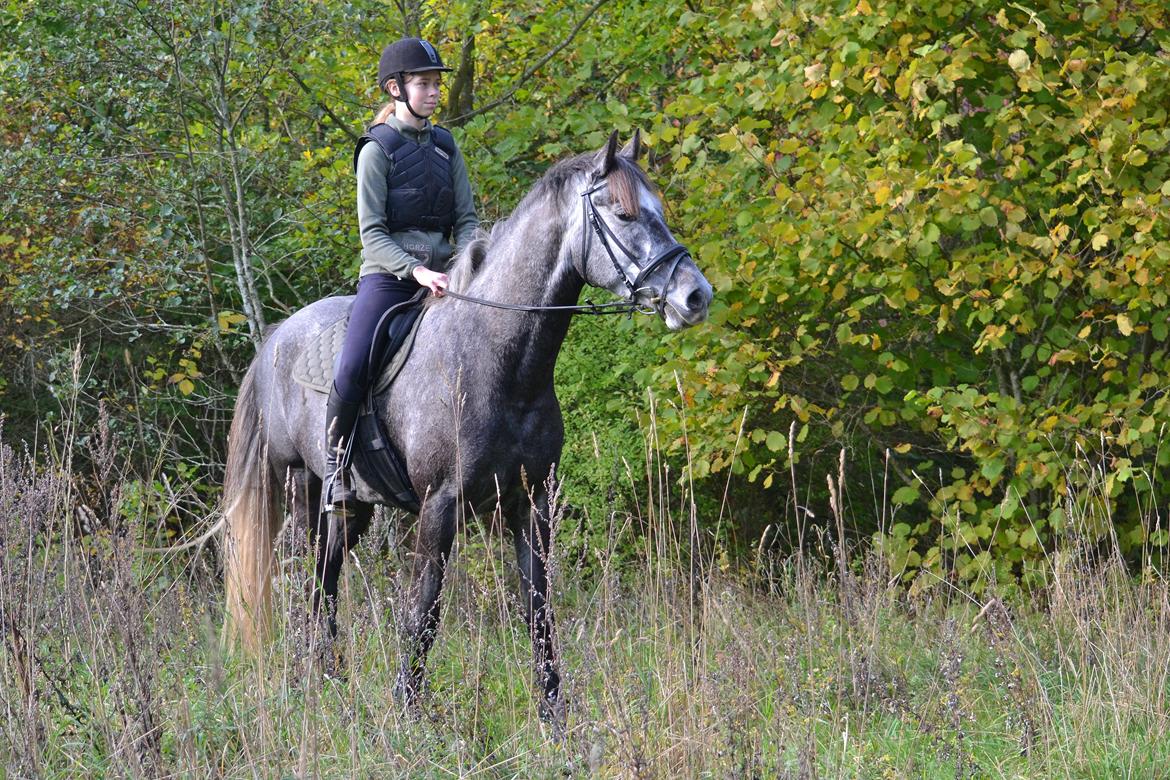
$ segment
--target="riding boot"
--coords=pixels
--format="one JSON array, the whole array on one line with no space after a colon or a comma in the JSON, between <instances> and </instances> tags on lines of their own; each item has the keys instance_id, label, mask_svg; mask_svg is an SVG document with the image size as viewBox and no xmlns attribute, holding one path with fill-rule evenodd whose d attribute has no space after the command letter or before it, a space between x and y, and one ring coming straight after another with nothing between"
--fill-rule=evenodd
<instances>
[{"instance_id":1,"label":"riding boot","mask_svg":"<svg viewBox=\"0 0 1170 780\"><path fill-rule=\"evenodd\" d=\"M325 491L325 509L330 512L341 511L355 502L357 498L348 475L350 456L352 451L351 442L360 403L347 401L340 397L334 385L331 390L327 403L326 416L326 440L325 467L323 476Z\"/></svg>"}]
</instances>

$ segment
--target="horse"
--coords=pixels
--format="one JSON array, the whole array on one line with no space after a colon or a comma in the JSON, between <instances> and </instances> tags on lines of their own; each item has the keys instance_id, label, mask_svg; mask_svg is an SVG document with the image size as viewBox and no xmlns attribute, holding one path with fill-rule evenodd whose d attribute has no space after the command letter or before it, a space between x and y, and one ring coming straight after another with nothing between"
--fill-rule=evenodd
<instances>
[{"instance_id":1,"label":"horse","mask_svg":"<svg viewBox=\"0 0 1170 780\"><path fill-rule=\"evenodd\" d=\"M455 536L459 511L500 511L513 539L543 713L562 706L546 561L550 543L549 490L565 437L562 416L554 388L554 367L574 310L598 307L575 306L586 284L622 296L628 306L658 314L672 332L705 320L713 294L710 284L666 225L661 200L637 161L642 147L638 133L619 151L616 131L602 149L558 161L538 180L510 216L460 250L451 269L449 294L428 297L413 348L395 381L375 400L421 502L401 624L403 656L393 692L408 708L416 704L424 679L424 663L438 627L444 570ZM275 560L274 541L283 520L282 486L289 485L291 515L305 518L316 557L312 609L334 635L338 580L344 560L370 522L377 499L359 501L347 516L320 510L324 454L325 395L297 384L291 377L299 352L323 329L346 315L353 297L327 297L296 312L267 335L241 382L229 434L224 494L226 626L230 635L256 653L267 635Z\"/></svg>"}]
</instances>

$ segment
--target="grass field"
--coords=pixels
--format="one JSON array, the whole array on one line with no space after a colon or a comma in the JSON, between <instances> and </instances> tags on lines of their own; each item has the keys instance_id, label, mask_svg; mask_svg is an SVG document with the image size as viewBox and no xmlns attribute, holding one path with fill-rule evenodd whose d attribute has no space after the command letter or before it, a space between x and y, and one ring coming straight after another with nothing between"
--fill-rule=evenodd
<instances>
[{"instance_id":1,"label":"grass field","mask_svg":"<svg viewBox=\"0 0 1170 780\"><path fill-rule=\"evenodd\" d=\"M276 637L262 659L242 658L220 647L221 595L214 547L165 555L148 553L141 538L154 537L163 508L109 474L103 506L84 506L66 454L34 459L0 442L0 615L3 620L0 755L6 777L479 777L1114 778L1170 778L1170 591L1160 575L1135 579L1109 549L1076 547L1052 552L1048 585L1024 599L971 594L942 580L907 590L873 554L859 548L849 569L833 565L829 555L760 556L737 567L691 553L689 505L650 480L656 500L608 519L608 541L586 543L576 522L562 522L553 561L560 646L568 705L563 729L537 718L528 636L520 616L511 552L490 518L468 520L449 569L441 631L429 664L429 687L421 713L400 713L391 694L398 663L396 619L405 526L384 518L350 559L341 597L342 634L326 663L305 608L308 565L300 532L284 533Z\"/></svg>"}]
</instances>

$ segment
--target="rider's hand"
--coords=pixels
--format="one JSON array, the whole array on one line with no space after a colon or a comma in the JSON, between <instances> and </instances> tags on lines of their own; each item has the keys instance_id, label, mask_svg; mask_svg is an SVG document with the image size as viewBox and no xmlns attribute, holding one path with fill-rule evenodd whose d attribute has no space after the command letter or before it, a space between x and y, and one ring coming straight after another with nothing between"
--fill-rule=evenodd
<instances>
[{"instance_id":1,"label":"rider's hand","mask_svg":"<svg viewBox=\"0 0 1170 780\"><path fill-rule=\"evenodd\" d=\"M433 271L423 266L418 266L413 269L412 274L415 279L420 285L428 288L437 296L442 296L444 290L448 287L449 281L447 274Z\"/></svg>"}]
</instances>

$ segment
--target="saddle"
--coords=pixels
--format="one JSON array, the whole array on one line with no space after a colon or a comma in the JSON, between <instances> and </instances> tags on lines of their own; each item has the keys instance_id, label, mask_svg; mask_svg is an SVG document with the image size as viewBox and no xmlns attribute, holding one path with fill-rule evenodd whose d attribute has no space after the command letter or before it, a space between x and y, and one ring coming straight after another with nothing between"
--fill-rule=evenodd
<instances>
[{"instance_id":1,"label":"saddle","mask_svg":"<svg viewBox=\"0 0 1170 780\"><path fill-rule=\"evenodd\" d=\"M390 504L416 515L421 503L410 482L404 459L395 446L384 421L377 413L379 399L388 391L410 354L428 290L422 287L414 297L387 310L378 323L368 361L369 389L360 409L351 443L350 468L355 489L362 501ZM335 363L341 351L348 320L348 314L322 330L301 354L293 368L293 380L309 389L327 395L332 387Z\"/></svg>"}]
</instances>

